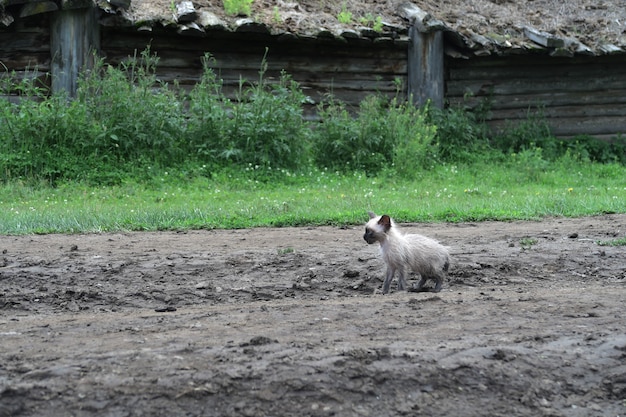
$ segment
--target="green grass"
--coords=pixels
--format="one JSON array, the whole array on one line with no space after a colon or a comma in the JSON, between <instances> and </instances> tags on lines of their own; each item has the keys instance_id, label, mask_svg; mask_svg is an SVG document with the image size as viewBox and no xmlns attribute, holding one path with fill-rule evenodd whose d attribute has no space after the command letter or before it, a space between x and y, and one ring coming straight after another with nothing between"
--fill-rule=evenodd
<instances>
[{"instance_id":1,"label":"green grass","mask_svg":"<svg viewBox=\"0 0 626 417\"><path fill-rule=\"evenodd\" d=\"M374 178L359 174L343 174L315 170L296 174L285 171L273 174L274 180L268 180L267 171L261 176L252 171L239 175L234 173L215 175L210 179L200 176L186 178L172 173L164 174L148 183L126 182L122 185L92 187L78 183L67 183L56 187L24 185L14 182L0 187L0 234L67 233L142 230L164 230L262 227L266 226L347 225L363 224L366 220L368 210L389 214L400 222L450 222L496 220L534 220L550 216L574 217L610 213L626 213L626 167L616 164L568 163L532 176L513 164L464 166L442 165L428 171L422 171L418 179L410 180L397 180L383 176Z\"/></svg>"},{"instance_id":2,"label":"green grass","mask_svg":"<svg viewBox=\"0 0 626 417\"><path fill-rule=\"evenodd\" d=\"M497 133L489 131L484 119L489 112L489 101L472 111L462 108L415 108L402 97L402 80L396 80L396 97L374 95L364 98L356 109L329 96L316 106L320 121L305 121L302 104L309 101L300 86L285 71L278 77L266 78L267 56L261 61L258 80L241 80L234 98L225 95L211 55L202 56L203 74L191 92L159 81L156 70L159 60L148 48L114 67L97 58L93 69L81 77L75 100L51 93L33 77L20 77L14 73L0 76L0 95L19 93L36 99L15 103L0 98L0 234L67 233L136 230L163 230L336 224L363 224L368 210L392 215L397 221L466 221L536 219L548 216L578 216L626 212L626 138L620 135L608 141L582 136L563 141L553 136L540 110L529 113L528 120ZM253 0L236 0L234 4L248 4Z\"/></svg>"},{"instance_id":3,"label":"green grass","mask_svg":"<svg viewBox=\"0 0 626 417\"><path fill-rule=\"evenodd\" d=\"M597 241L598 246L626 246L626 235L625 237L609 240Z\"/></svg>"}]
</instances>

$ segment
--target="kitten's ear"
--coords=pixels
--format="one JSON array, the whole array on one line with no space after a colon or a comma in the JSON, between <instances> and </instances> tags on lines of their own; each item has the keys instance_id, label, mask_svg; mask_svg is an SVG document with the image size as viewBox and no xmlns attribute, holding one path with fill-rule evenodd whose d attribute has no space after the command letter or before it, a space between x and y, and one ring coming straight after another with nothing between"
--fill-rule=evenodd
<instances>
[{"instance_id":1,"label":"kitten's ear","mask_svg":"<svg viewBox=\"0 0 626 417\"><path fill-rule=\"evenodd\" d=\"M391 218L387 215L383 215L378 222L378 224L383 226L385 232L387 232L391 227Z\"/></svg>"},{"instance_id":2,"label":"kitten's ear","mask_svg":"<svg viewBox=\"0 0 626 417\"><path fill-rule=\"evenodd\" d=\"M377 215L373 212L372 211L368 211L369 218L371 219L377 217Z\"/></svg>"}]
</instances>

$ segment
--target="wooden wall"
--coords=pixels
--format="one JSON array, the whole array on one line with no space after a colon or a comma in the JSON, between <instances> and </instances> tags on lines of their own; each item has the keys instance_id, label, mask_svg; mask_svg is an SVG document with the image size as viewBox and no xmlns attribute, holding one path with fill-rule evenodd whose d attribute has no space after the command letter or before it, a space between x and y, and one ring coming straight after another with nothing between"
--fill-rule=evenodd
<instances>
[{"instance_id":1,"label":"wooden wall","mask_svg":"<svg viewBox=\"0 0 626 417\"><path fill-rule=\"evenodd\" d=\"M541 111L557 137L568 137L584 134L609 138L619 133L626 134L626 55L622 55L586 56L572 58L537 55L474 58L466 60L448 58L446 64L446 97L450 104L475 107L485 100L489 100L491 108L489 122L495 130L506 128L507 124L527 120L529 112Z\"/></svg>"},{"instance_id":2,"label":"wooden wall","mask_svg":"<svg viewBox=\"0 0 626 417\"><path fill-rule=\"evenodd\" d=\"M207 37L182 37L171 33L124 31L118 29L102 28L101 51L107 62L115 64L133 55L135 50L139 55L149 44L152 52L156 52L159 58L157 74L161 80L171 83L176 79L183 88L191 89L202 75L201 58L208 51L215 59L214 69L224 83L224 92L232 98L239 86L240 78L249 81L258 81L262 61L267 49L267 80L276 80L283 69L297 82L313 103L319 103L331 91L336 98L356 107L369 94L380 93L393 97L396 93L395 79L401 80L401 96L406 97L407 61L407 44L376 42L356 38L345 43L340 43L314 39L279 38L263 34L247 34L217 31L209 33Z\"/></svg>"},{"instance_id":3,"label":"wooden wall","mask_svg":"<svg viewBox=\"0 0 626 417\"><path fill-rule=\"evenodd\" d=\"M49 77L51 61L49 20L48 13L20 19L8 28L0 31L0 78L8 76L13 70L17 78L21 79L25 77L39 79L43 86L50 86L50 77Z\"/></svg>"},{"instance_id":4,"label":"wooden wall","mask_svg":"<svg viewBox=\"0 0 626 417\"><path fill-rule=\"evenodd\" d=\"M283 69L299 83L312 102L305 109L308 117L314 117L314 104L319 102L331 91L336 98L355 108L368 94L380 93L393 97L396 93L396 80L400 81L402 98L407 95L408 46L406 42L389 41L375 42L361 38L350 39L342 43L321 38L273 37L267 34L214 31L203 37L186 37L164 29L142 32L134 28L106 27L102 26L100 40L101 53L108 63L116 64L143 50L149 45L159 56L158 77L171 84L175 80L184 88L190 90L201 76L201 58L206 51L215 57L215 70L224 82L224 92L231 97L235 95L240 79L256 81L267 47L268 79L277 79ZM626 135L626 54L598 56L554 57L543 54L474 57L467 59L445 57L445 99L448 104L476 107L486 99L490 104L489 121L494 130L506 128L509 124L527 120L529 113L540 111L546 118L554 133L561 138L583 134L609 138L619 134ZM50 40L50 23L47 13L18 20L7 29L0 30L0 63L20 75L36 76L48 85L51 65ZM0 76L6 73L2 67Z\"/></svg>"}]
</instances>

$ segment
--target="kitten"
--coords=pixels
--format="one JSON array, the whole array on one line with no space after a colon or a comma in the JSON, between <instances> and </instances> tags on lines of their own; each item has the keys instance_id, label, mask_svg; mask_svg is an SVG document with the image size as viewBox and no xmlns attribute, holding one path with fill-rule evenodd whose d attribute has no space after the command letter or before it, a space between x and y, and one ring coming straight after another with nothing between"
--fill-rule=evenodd
<instances>
[{"instance_id":1,"label":"kitten","mask_svg":"<svg viewBox=\"0 0 626 417\"><path fill-rule=\"evenodd\" d=\"M392 280L397 270L399 274L398 281L398 290L406 290L406 270L410 268L421 277L420 282L412 290L417 291L424 291L423 287L427 280L431 279L435 281L434 292L440 292L450 261L450 256L447 248L431 238L416 234L403 234L393 220L387 215L378 216L374 213L368 212L370 219L367 223L364 238L369 245L379 241L383 259L387 267L383 288L383 294L388 293Z\"/></svg>"}]
</instances>

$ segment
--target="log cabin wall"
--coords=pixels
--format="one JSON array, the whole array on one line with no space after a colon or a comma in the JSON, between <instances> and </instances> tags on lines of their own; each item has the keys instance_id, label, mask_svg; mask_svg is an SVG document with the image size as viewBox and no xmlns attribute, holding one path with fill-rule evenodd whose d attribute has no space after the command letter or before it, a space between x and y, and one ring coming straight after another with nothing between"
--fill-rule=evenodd
<instances>
[{"instance_id":1,"label":"log cabin wall","mask_svg":"<svg viewBox=\"0 0 626 417\"><path fill-rule=\"evenodd\" d=\"M42 87L50 87L50 67L51 63L49 14L37 14L37 15L21 18L7 28L0 28L0 80L14 72L17 79L30 78L35 78L39 80ZM3 95L0 90L0 97L14 101L17 91L13 91L9 96Z\"/></svg>"},{"instance_id":2,"label":"log cabin wall","mask_svg":"<svg viewBox=\"0 0 626 417\"><path fill-rule=\"evenodd\" d=\"M228 98L235 98L241 80L257 83L264 56L267 64L266 81L275 82L283 70L297 82L309 99L305 114L312 116L314 106L332 94L337 99L352 107L357 107L366 96L373 94L406 97L407 59L407 43L389 42L373 42L369 40L358 39L342 42L319 39L285 38L261 34L251 34L222 31L211 32L205 37L184 37L171 32L154 30L144 33L134 30L124 31L117 28L102 28L101 51L107 63L117 64L135 54L139 54L149 46L151 52L158 55L157 77L171 85L175 80L183 89L190 90L199 81L202 74L201 58L208 52L214 59L213 70L223 82L223 91Z\"/></svg>"},{"instance_id":3,"label":"log cabin wall","mask_svg":"<svg viewBox=\"0 0 626 417\"><path fill-rule=\"evenodd\" d=\"M207 52L215 58L214 69L224 84L224 93L229 97L235 97L240 81L257 81L263 57L267 64L266 80L277 80L282 69L298 82L310 100L304 109L308 117L315 117L314 106L332 93L335 98L354 108L369 94L407 97L411 87L411 97L432 100L435 106L445 103L476 108L486 100L490 108L488 121L494 129L504 129L511 123L526 121L529 114L539 111L546 119L556 136L567 137L583 134L609 138L626 133L626 46L607 43L590 48L579 42L526 28L521 37L510 42L461 30L454 30L416 7L404 8L401 14L409 21L410 33L402 26L387 26L382 34L369 29L329 31L321 28L310 34L272 32L271 26L258 24L250 19L242 19L226 24L205 11L197 13L191 9L191 21L178 16L177 22L161 23L129 20L127 14L108 9L113 3L128 6L130 1L116 0L99 9L99 31L93 31L91 42L108 64L116 64L150 47L160 58L157 74L161 80L171 84L175 81L189 91L202 76L201 59ZM51 16L66 16L74 9L93 8L92 0L17 0L6 3L0 14L0 77L14 70L18 76L36 76L46 85L62 70L60 63L55 68L51 63L57 54L51 50ZM436 31L444 31L443 42L419 42L430 36L440 39ZM431 71L429 76L421 77L421 65ZM62 45L57 48L74 50L72 46Z\"/></svg>"},{"instance_id":4,"label":"log cabin wall","mask_svg":"<svg viewBox=\"0 0 626 417\"><path fill-rule=\"evenodd\" d=\"M570 137L578 135L590 135L602 138L610 138L618 134L626 134L626 55L555 57L528 54L521 55L478 57L467 59L446 58L446 99L450 104L476 108L486 101L489 109L487 120L495 131L504 129L511 125L528 120L529 114L542 114L556 137Z\"/></svg>"}]
</instances>

